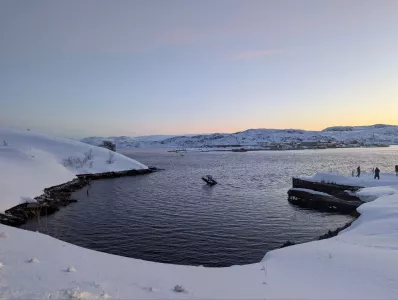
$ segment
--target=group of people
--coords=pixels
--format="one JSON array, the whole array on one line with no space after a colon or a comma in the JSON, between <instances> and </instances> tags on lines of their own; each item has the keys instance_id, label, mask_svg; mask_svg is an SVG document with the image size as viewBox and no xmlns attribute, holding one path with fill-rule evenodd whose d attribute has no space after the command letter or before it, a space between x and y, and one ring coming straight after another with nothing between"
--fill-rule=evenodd
<instances>
[{"instance_id":1,"label":"group of people","mask_svg":"<svg viewBox=\"0 0 398 300\"><path fill-rule=\"evenodd\" d=\"M374 174L374 179L378 179L379 181L380 177L380 169L377 167L372 169L372 173ZM361 168L359 165L357 168L357 173L356 177L360 177L361 172ZM398 165L395 166L396 175L398 176ZM354 170L352 173L354 177Z\"/></svg>"},{"instance_id":2,"label":"group of people","mask_svg":"<svg viewBox=\"0 0 398 300\"><path fill-rule=\"evenodd\" d=\"M372 169L372 173L374 174L374 179L380 179L380 169L377 167ZM360 177L361 173L361 168L359 165L356 170L356 177ZM395 171L397 177L398 175L398 165L395 165ZM355 174L355 170L352 171L352 175L354 178Z\"/></svg>"}]
</instances>

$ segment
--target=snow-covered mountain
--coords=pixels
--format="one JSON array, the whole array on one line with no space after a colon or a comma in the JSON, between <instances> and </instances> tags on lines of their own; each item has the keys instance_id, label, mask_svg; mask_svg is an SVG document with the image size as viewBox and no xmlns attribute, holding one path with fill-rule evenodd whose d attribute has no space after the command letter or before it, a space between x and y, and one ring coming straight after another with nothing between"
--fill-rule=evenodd
<instances>
[{"instance_id":1,"label":"snow-covered mountain","mask_svg":"<svg viewBox=\"0 0 398 300\"><path fill-rule=\"evenodd\" d=\"M133 137L124 136L102 137L90 137L82 139L81 141L93 145L99 145L104 140L113 141L118 149L125 148L160 148L172 147L193 148L217 146L223 145L227 146L240 145L255 146L264 143L317 142L323 141L353 143L357 142L367 144L381 143L388 144L398 144L398 126L392 125L377 124L368 126L341 126L329 127L321 131L310 131L294 129L251 129L244 131L230 134L226 133L203 134L197 135L165 136Z\"/></svg>"}]
</instances>

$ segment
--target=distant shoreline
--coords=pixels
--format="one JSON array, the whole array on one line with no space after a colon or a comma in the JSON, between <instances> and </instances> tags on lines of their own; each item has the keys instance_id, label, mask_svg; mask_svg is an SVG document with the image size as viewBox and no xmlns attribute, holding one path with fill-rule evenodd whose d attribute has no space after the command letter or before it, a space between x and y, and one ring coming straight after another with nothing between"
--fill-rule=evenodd
<instances>
[{"instance_id":1,"label":"distant shoreline","mask_svg":"<svg viewBox=\"0 0 398 300\"><path fill-rule=\"evenodd\" d=\"M176 153L199 152L243 152L266 151L282 151L305 150L315 150L338 149L347 149L370 148L387 148L392 145L373 145L371 146L347 146L325 147L309 147L301 148L303 147L293 148L295 147L287 148L248 148L254 146L229 147L231 146L219 147L199 148L176 149L174 150L167 150L167 152L172 153ZM158 148L161 149L166 149L164 148ZM134 149L133 147L129 149Z\"/></svg>"}]
</instances>

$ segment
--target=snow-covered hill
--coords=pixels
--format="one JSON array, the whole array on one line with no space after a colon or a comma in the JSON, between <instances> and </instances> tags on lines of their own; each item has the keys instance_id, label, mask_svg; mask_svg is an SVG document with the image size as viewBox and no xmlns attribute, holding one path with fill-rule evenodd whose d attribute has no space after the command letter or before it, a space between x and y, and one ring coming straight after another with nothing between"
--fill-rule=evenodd
<instances>
[{"instance_id":1,"label":"snow-covered hill","mask_svg":"<svg viewBox=\"0 0 398 300\"><path fill-rule=\"evenodd\" d=\"M148 167L134 160L103 148L88 145L77 141L60 138L55 138L25 130L22 130L0 127L0 168L1 172L0 189L1 193L0 206L0 212L33 198L42 194L44 188L60 184L73 179L76 174L108 172L109 171L119 171L131 169L143 169Z\"/></svg>"},{"instance_id":2,"label":"snow-covered hill","mask_svg":"<svg viewBox=\"0 0 398 300\"><path fill-rule=\"evenodd\" d=\"M398 144L398 126L379 124L368 126L342 126L330 127L320 131L309 131L293 129L250 129L245 131L229 134L218 133L202 135L182 136L159 136L141 137L137 138L124 136L104 137L90 137L80 140L88 144L97 145L101 144L103 140L109 140L115 143L117 148L152 148L173 147L194 148L210 146L227 145L255 145L266 142L275 143L306 142L331 141L351 143L356 141L360 143L369 144L379 143L390 144Z\"/></svg>"}]
</instances>

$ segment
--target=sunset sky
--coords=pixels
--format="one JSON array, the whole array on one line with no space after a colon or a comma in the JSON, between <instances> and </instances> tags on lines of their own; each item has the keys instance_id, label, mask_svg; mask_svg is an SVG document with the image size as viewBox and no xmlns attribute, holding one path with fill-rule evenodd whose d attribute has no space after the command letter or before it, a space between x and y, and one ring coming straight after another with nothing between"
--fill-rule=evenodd
<instances>
[{"instance_id":1,"label":"sunset sky","mask_svg":"<svg viewBox=\"0 0 398 300\"><path fill-rule=\"evenodd\" d=\"M398 124L398 0L354 1L251 0L145 1L89 1L28 1L0 0L0 125L27 127L66 137L81 137L93 135L133 135L231 132L253 128L285 128L318 129L334 125L364 125L377 123Z\"/></svg>"}]
</instances>

